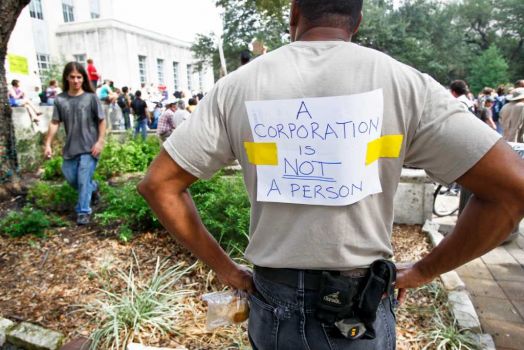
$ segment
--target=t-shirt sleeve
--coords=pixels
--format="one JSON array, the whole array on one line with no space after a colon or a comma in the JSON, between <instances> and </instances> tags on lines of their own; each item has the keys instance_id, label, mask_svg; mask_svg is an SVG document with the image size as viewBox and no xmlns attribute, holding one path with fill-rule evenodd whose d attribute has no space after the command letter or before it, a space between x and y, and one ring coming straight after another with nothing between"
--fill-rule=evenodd
<instances>
[{"instance_id":1,"label":"t-shirt sleeve","mask_svg":"<svg viewBox=\"0 0 524 350\"><path fill-rule=\"evenodd\" d=\"M62 122L62 118L58 104L58 98L54 100L53 106L53 110L52 121L58 122Z\"/></svg>"},{"instance_id":2,"label":"t-shirt sleeve","mask_svg":"<svg viewBox=\"0 0 524 350\"><path fill-rule=\"evenodd\" d=\"M164 142L163 147L176 163L193 175L197 177L206 179L211 177L214 173L223 167L230 164L235 158L232 150L227 131L225 117L220 110L219 92L220 86L220 81L214 87L199 104L199 106L188 120L178 126L168 139Z\"/></svg>"},{"instance_id":3,"label":"t-shirt sleeve","mask_svg":"<svg viewBox=\"0 0 524 350\"><path fill-rule=\"evenodd\" d=\"M406 150L405 163L412 166L425 169L428 174L438 182L446 184L453 182L478 162L494 145L500 139L500 135L472 114L464 110L462 104L437 82L426 75L426 82L425 103L416 133L408 142Z\"/></svg>"},{"instance_id":4,"label":"t-shirt sleeve","mask_svg":"<svg viewBox=\"0 0 524 350\"><path fill-rule=\"evenodd\" d=\"M105 115L103 110L102 105L100 101L95 94L93 94L92 99L92 103L93 113L96 119L97 119L100 121L105 119Z\"/></svg>"}]
</instances>

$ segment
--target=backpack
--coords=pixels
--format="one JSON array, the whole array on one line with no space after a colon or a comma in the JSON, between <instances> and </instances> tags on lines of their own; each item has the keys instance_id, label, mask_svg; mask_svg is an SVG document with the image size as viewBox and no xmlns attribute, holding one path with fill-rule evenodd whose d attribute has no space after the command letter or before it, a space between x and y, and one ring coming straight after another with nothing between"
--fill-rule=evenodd
<instances>
[{"instance_id":1,"label":"backpack","mask_svg":"<svg viewBox=\"0 0 524 350\"><path fill-rule=\"evenodd\" d=\"M466 102L460 101L466 108L469 112L475 116L480 119L481 117L480 115L481 113L480 109L476 109L474 105L470 106L469 106L465 103Z\"/></svg>"},{"instance_id":2,"label":"backpack","mask_svg":"<svg viewBox=\"0 0 524 350\"><path fill-rule=\"evenodd\" d=\"M117 98L117 102L118 106L122 109L124 109L128 108L127 102L124 96L125 95L121 95Z\"/></svg>"},{"instance_id":3,"label":"backpack","mask_svg":"<svg viewBox=\"0 0 524 350\"><path fill-rule=\"evenodd\" d=\"M493 119L495 122L499 120L500 112L505 103L505 98L500 96L499 96L495 98L495 102L492 108L493 112Z\"/></svg>"}]
</instances>

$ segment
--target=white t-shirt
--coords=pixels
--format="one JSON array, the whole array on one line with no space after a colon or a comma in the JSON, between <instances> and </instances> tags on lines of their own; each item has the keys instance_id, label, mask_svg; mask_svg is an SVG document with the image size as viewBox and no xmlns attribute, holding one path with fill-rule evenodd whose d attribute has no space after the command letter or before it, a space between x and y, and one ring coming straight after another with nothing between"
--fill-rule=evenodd
<instances>
[{"instance_id":1,"label":"white t-shirt","mask_svg":"<svg viewBox=\"0 0 524 350\"><path fill-rule=\"evenodd\" d=\"M472 111L474 107L474 102L469 99L468 99L466 95L461 95L456 99L458 100L463 104L468 111Z\"/></svg>"},{"instance_id":2,"label":"white t-shirt","mask_svg":"<svg viewBox=\"0 0 524 350\"><path fill-rule=\"evenodd\" d=\"M200 103L193 116L172 134L164 144L165 149L180 166L198 178L209 178L218 170L237 159L242 167L246 186L252 207L249 244L244 255L255 264L264 267L343 270L367 266L375 260L392 256L391 235L393 220L393 200L404 164L421 168L438 181L449 184L465 173L493 146L500 136L470 113L439 84L430 77L379 52L352 43L333 41L329 42L295 42L260 57L217 82L212 90Z\"/></svg>"}]
</instances>

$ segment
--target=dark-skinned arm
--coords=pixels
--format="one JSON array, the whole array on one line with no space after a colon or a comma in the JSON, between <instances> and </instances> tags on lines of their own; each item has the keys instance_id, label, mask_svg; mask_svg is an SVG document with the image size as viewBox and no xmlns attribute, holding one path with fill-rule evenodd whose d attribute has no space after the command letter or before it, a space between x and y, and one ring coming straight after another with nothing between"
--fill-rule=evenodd
<instances>
[{"instance_id":1,"label":"dark-skinned arm","mask_svg":"<svg viewBox=\"0 0 524 350\"><path fill-rule=\"evenodd\" d=\"M501 244L508 236L524 215L524 161L503 141L499 141L481 160L456 181L461 185L474 193L464 210L458 219L454 230L449 234L425 257L411 266L398 272L396 287L401 289L399 298L401 302L405 294L404 288L415 288L429 282L441 274L452 270L482 255Z\"/></svg>"},{"instance_id":2,"label":"dark-skinned arm","mask_svg":"<svg viewBox=\"0 0 524 350\"><path fill-rule=\"evenodd\" d=\"M138 190L148 203L163 225L174 237L197 257L210 267L224 283L236 289L252 292L253 286L251 273L241 266L236 264L226 253L203 225L196 208L187 189L197 178L186 171L175 162L163 148L159 155L152 163L145 177L138 185Z\"/></svg>"}]
</instances>

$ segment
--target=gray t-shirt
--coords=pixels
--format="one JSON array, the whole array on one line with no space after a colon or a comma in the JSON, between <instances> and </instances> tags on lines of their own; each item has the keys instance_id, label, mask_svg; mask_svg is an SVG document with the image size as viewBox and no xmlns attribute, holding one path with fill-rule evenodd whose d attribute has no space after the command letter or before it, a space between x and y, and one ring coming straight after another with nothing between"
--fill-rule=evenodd
<instances>
[{"instance_id":1,"label":"gray t-shirt","mask_svg":"<svg viewBox=\"0 0 524 350\"><path fill-rule=\"evenodd\" d=\"M64 159L70 159L82 154L91 153L91 149L98 139L99 133L99 124L105 117L100 101L94 93L84 93L78 96L71 96L64 92L55 97L54 108L52 120L64 123L66 134L66 141L63 150L63 155Z\"/></svg>"},{"instance_id":2,"label":"gray t-shirt","mask_svg":"<svg viewBox=\"0 0 524 350\"><path fill-rule=\"evenodd\" d=\"M392 257L391 235L393 222L393 200L404 164L422 168L435 179L444 183L452 182L465 173L493 146L500 136L470 113L444 88L430 77L379 52L352 43L334 42L295 42L260 57L220 80L202 101L192 117L175 130L163 147L182 168L200 178L208 178L219 169L237 158L241 165L251 204L250 242L244 255L254 264L265 267L340 270L369 266L375 259ZM367 183L374 185L373 190L349 205L308 205L306 201L338 199L363 192ZM275 186L260 192L266 184L261 181L272 166L283 173L292 171L301 176L275 177ZM361 174L345 171L332 178L330 172L339 163L355 164ZM338 179L352 176L361 178L350 187L342 187ZM301 190L286 194L288 202L268 200L269 194L284 197L290 186ZM302 163L283 158L293 150ZM308 176L320 163L323 167L313 176ZM326 157L334 150L339 158ZM305 158L314 153L322 158ZM360 116L370 114L367 122ZM355 147L344 147L346 141ZM369 140L371 131L377 134ZM356 117L363 121L355 123Z\"/></svg>"}]
</instances>

